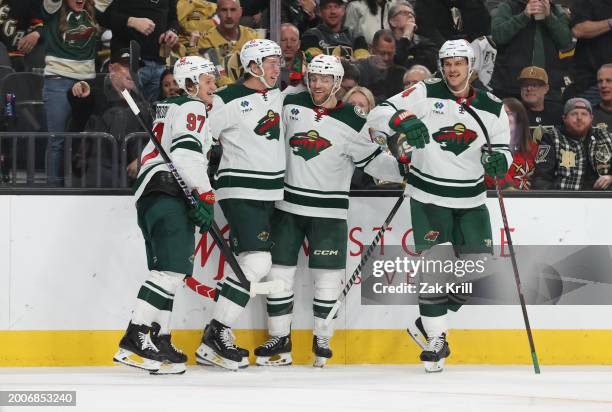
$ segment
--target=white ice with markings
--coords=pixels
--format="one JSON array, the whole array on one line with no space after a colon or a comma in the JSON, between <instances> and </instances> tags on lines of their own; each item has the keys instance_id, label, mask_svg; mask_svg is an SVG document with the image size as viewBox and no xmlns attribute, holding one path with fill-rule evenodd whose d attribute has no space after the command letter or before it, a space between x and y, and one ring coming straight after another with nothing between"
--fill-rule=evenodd
<instances>
[{"instance_id":1,"label":"white ice with markings","mask_svg":"<svg viewBox=\"0 0 612 412\"><path fill-rule=\"evenodd\" d=\"M535 375L530 366L466 366L448 365L444 372L437 374L425 374L420 365L369 365L349 366L330 365L321 370L307 366L273 367L252 367L236 372L225 371L208 367L189 366L185 375L173 376L152 376L140 371L122 367L26 368L0 368L0 391L46 390L73 390L77 392L77 407L52 407L51 411L148 411L195 411L291 411L453 411L612 411L612 366L543 366L541 375ZM44 407L12 407L0 406L0 411L42 411Z\"/></svg>"}]
</instances>

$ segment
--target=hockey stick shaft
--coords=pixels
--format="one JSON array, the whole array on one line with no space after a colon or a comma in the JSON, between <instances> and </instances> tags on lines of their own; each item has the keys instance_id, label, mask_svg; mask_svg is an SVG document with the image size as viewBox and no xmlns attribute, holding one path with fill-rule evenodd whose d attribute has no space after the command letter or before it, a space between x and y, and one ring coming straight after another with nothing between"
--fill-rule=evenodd
<instances>
[{"instance_id":1,"label":"hockey stick shaft","mask_svg":"<svg viewBox=\"0 0 612 412\"><path fill-rule=\"evenodd\" d=\"M337 299L336 302L325 319L325 324L328 325L336 314L345 298L361 273L365 265L381 239L406 197L406 193L403 193L398 199L378 231L373 241L368 248L362 255L360 262L350 278L348 279L347 283Z\"/></svg>"},{"instance_id":2,"label":"hockey stick shaft","mask_svg":"<svg viewBox=\"0 0 612 412\"><path fill-rule=\"evenodd\" d=\"M196 199L178 172L176 168L161 144L157 140L141 118L139 109L130 94L128 90L123 90L121 93L124 98L137 119L140 125L146 132L149 138L164 161L183 192L186 199L191 207L196 207L197 203ZM221 250L226 260L238 278L240 282L245 289L250 291L251 287L251 283L247 279L221 233L217 225L213 219L209 232Z\"/></svg>"},{"instance_id":3,"label":"hockey stick shaft","mask_svg":"<svg viewBox=\"0 0 612 412\"><path fill-rule=\"evenodd\" d=\"M505 234L507 239L516 284L525 325L530 348L533 366L536 374L540 374L540 369L537 354L535 347L523 292L514 248L512 240L501 188L498 178L495 178L496 192L499 204L503 222ZM488 132L483 122L477 114L468 104L462 103L462 107L474 118L483 132L487 143L487 151L490 156L493 152L492 146Z\"/></svg>"}]
</instances>

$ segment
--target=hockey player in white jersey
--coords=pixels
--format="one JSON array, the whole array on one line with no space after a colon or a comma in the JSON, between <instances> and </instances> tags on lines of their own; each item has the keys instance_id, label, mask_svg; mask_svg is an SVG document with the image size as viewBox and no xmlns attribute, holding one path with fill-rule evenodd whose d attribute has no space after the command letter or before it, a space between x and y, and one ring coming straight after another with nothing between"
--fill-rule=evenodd
<instances>
[{"instance_id":1,"label":"hockey player in white jersey","mask_svg":"<svg viewBox=\"0 0 612 412\"><path fill-rule=\"evenodd\" d=\"M207 161L206 155L212 142L206 108L212 101L217 73L215 66L209 61L199 56L191 56L179 59L174 66L174 76L178 85L187 94L166 99L157 105L153 133L171 159L180 175L188 186L199 193L196 207L192 209L188 204L181 189L153 144L149 142L143 150L140 160L142 166L134 186L139 226L145 240L149 276L140 288L132 318L115 354L114 361L147 370L156 374L184 373L187 357L171 343L170 321L175 293L186 276L191 276L193 269L192 255L195 245L195 225L206 231L213 221L213 205L215 198L206 173Z\"/></svg>"},{"instance_id":2,"label":"hockey player in white jersey","mask_svg":"<svg viewBox=\"0 0 612 412\"><path fill-rule=\"evenodd\" d=\"M340 290L346 267L347 221L350 182L355 167L362 167L366 173L387 181L402 182L399 165L395 158L383 152L378 144L372 142L365 124L365 116L359 108L337 101L335 94L340 86L344 72L338 57L318 54L309 64L307 70L308 91L286 97L282 113L287 149L287 172L285 178L283 199L277 202L272 227L272 267L269 280L281 280L286 287L282 292L268 295L267 303L269 339L255 350L258 365L291 365L291 326L294 296L294 281L299 252L305 237L309 246L309 271L314 283L314 333L312 347L316 359L315 366L321 367L333 355L329 343L333 333L333 324L326 326L324 322Z\"/></svg>"},{"instance_id":3,"label":"hockey player in white jersey","mask_svg":"<svg viewBox=\"0 0 612 412\"><path fill-rule=\"evenodd\" d=\"M485 204L484 173L495 178L504 176L513 158L509 150L510 132L508 118L499 100L491 94L469 87L474 61L474 52L464 39L445 42L439 52L439 68L444 80L436 79L426 80L389 99L373 110L368 117L368 127L387 133L404 133L407 137L407 143L415 147L408 179L407 191L411 198L410 204L415 246L428 261L455 259L458 253L464 260L474 260L492 252L492 238L489 214ZM447 314L448 310L456 312L467 299L465 294L451 293L419 294L420 323L427 340L420 356L428 372L441 371L446 357L451 354L446 339L448 329ZM490 135L493 152L490 156L486 151L486 139L476 120L465 110L462 104L470 106L482 120ZM423 280L432 279L436 274L422 273ZM452 276L448 281L461 282L460 278Z\"/></svg>"},{"instance_id":4,"label":"hockey player in white jersey","mask_svg":"<svg viewBox=\"0 0 612 412\"><path fill-rule=\"evenodd\" d=\"M282 199L285 170L285 143L283 139L281 116L283 96L276 86L282 62L282 53L279 45L270 40L258 39L247 42L241 49L240 58L246 73L244 83L230 85L215 94L210 115L216 120L211 123L212 136L220 143L223 153L214 179L217 198L230 227L230 242L239 264L249 282L257 282L269 273L271 265L271 220L275 201ZM200 364L212 363L225 368L232 369L248 365L248 351L234 345L232 329L250 299L249 292L244 289L228 265L225 279L214 307L212 319L203 334L202 343L196 351L196 359Z\"/></svg>"}]
</instances>

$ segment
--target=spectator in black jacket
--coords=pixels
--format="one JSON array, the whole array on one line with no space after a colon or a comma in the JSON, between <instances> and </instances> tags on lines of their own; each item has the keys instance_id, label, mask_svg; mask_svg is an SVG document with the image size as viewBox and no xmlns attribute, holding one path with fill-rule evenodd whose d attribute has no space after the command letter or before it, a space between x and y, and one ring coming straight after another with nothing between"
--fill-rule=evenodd
<instances>
[{"instance_id":1,"label":"spectator in black jacket","mask_svg":"<svg viewBox=\"0 0 612 412\"><path fill-rule=\"evenodd\" d=\"M407 2L399 2L390 7L388 18L389 26L396 41L396 53L394 63L409 69L414 65L422 65L434 72L437 68L437 61L438 49L434 43L426 38L417 34L416 18L413 7Z\"/></svg>"},{"instance_id":2,"label":"spectator in black jacket","mask_svg":"<svg viewBox=\"0 0 612 412\"><path fill-rule=\"evenodd\" d=\"M6 47L8 55L10 58L10 64L15 71L26 71L25 56L32 52L39 42L40 34L37 29L41 27L43 23L39 16L42 5L42 0L7 0L2 2L2 6L0 18L0 25L3 27L0 31L0 41ZM37 67L44 67L44 62L43 64Z\"/></svg>"},{"instance_id":3,"label":"spectator in black jacket","mask_svg":"<svg viewBox=\"0 0 612 412\"><path fill-rule=\"evenodd\" d=\"M526 67L533 66L544 68L548 74L550 89L547 97L552 100L560 100L563 83L563 73L560 53L572 48L572 37L569 25L569 19L561 7L549 0L507 0L499 6L492 22L492 37L498 49L493 76L490 85L498 97L518 97L520 93L518 77L521 70Z\"/></svg>"},{"instance_id":4,"label":"spectator in black jacket","mask_svg":"<svg viewBox=\"0 0 612 412\"><path fill-rule=\"evenodd\" d=\"M596 72L603 64L612 63L612 0L582 0L574 2L571 10L572 20L572 33L578 40L576 47L575 59L576 65L575 82L578 89L583 91L582 95L593 104L599 103L599 98L596 81Z\"/></svg>"},{"instance_id":5,"label":"spectator in black jacket","mask_svg":"<svg viewBox=\"0 0 612 412\"><path fill-rule=\"evenodd\" d=\"M316 13L316 9L317 5L315 0L284 0L281 5L281 21L284 23L290 23L297 27L300 33L304 33L308 29L314 27L319 23L319 19Z\"/></svg>"},{"instance_id":6,"label":"spectator in black jacket","mask_svg":"<svg viewBox=\"0 0 612 412\"><path fill-rule=\"evenodd\" d=\"M612 63L608 63L603 65L598 71L597 75L598 87L601 100L593 109L594 121L595 126L612 132Z\"/></svg>"},{"instance_id":7,"label":"spectator in black jacket","mask_svg":"<svg viewBox=\"0 0 612 412\"><path fill-rule=\"evenodd\" d=\"M583 190L609 190L612 186L612 135L604 130L591 127L593 118L591 105L586 99L575 98L568 100L564 107L563 126L557 127L545 133L540 144L536 158L536 167L532 182L532 189Z\"/></svg>"},{"instance_id":8,"label":"spectator in black jacket","mask_svg":"<svg viewBox=\"0 0 612 412\"><path fill-rule=\"evenodd\" d=\"M155 1L137 0L116 0L105 10L104 19L101 23L112 30L113 34L111 41L111 52L129 48L129 41L136 40L141 46L141 55L144 65L139 72L139 82L145 97L152 102L156 100L158 95L160 77L165 68L165 57L160 56L160 48L172 48L178 43L178 37L179 23L177 17L177 0L159 0Z\"/></svg>"},{"instance_id":9,"label":"spectator in black jacket","mask_svg":"<svg viewBox=\"0 0 612 412\"><path fill-rule=\"evenodd\" d=\"M447 40L460 39L465 39L470 42L479 37L490 34L491 28L491 18L483 0L416 0L415 6L416 16L416 22L419 28L419 33L434 42L438 48Z\"/></svg>"},{"instance_id":10,"label":"spectator in black jacket","mask_svg":"<svg viewBox=\"0 0 612 412\"><path fill-rule=\"evenodd\" d=\"M321 23L314 28L312 28L303 33L301 41L301 47L303 51L315 56L322 53L341 57L356 58L364 58L368 56L367 45L363 36L355 38L352 36L348 28L343 25L344 16L346 11L345 0L320 0L320 11Z\"/></svg>"},{"instance_id":11,"label":"spectator in black jacket","mask_svg":"<svg viewBox=\"0 0 612 412\"><path fill-rule=\"evenodd\" d=\"M527 112L530 127L558 125L561 121L563 107L558 101L546 100L546 96L549 90L548 75L544 69L534 66L523 68L519 77L521 92L521 100Z\"/></svg>"}]
</instances>

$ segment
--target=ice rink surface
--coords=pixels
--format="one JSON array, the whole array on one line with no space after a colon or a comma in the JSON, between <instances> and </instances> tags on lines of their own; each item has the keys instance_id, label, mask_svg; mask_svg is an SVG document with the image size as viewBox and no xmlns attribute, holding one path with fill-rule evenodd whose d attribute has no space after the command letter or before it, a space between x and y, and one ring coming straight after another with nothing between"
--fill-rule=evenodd
<instances>
[{"instance_id":1,"label":"ice rink surface","mask_svg":"<svg viewBox=\"0 0 612 412\"><path fill-rule=\"evenodd\" d=\"M198 412L211 411L288 411L453 411L612 411L612 367L570 366L543 367L541 376L535 375L531 366L466 366L448 365L444 372L437 374L425 374L420 365L371 365L349 366L330 365L323 369L301 366L274 368L251 367L236 373L209 367L190 366L183 376L152 376L138 370L125 367L17 368L0 368L0 390L76 390L77 407L51 407L51 411L148 411ZM0 411L40 411L48 407L4 407Z\"/></svg>"}]
</instances>

